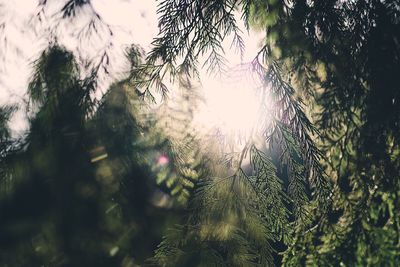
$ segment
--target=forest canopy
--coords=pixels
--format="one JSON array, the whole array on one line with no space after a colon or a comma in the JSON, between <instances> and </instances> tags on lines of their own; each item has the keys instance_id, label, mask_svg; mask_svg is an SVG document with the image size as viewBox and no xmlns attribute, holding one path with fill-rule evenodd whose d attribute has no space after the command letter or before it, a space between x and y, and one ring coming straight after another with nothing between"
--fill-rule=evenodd
<instances>
[{"instance_id":1,"label":"forest canopy","mask_svg":"<svg viewBox=\"0 0 400 267\"><path fill-rule=\"evenodd\" d=\"M39 53L30 60L31 72L24 99L18 103L2 98L0 109L0 266L350 266L399 266L400 259L400 2L385 0L157 0L158 34L154 35L149 48L133 42L121 47L116 37L118 29L106 21L96 8L95 0L39 0L26 20L29 31L14 23L6 1L0 2L0 89L12 93L12 80L8 74L12 62L26 56L19 47L33 45L17 43L9 27L17 28L20 34L40 40ZM13 129L17 112L27 115L27 128L17 135ZM249 60L245 59L246 45L251 37L261 40ZM235 53L241 58L240 64L232 66L229 62ZM106 4L112 11L117 2Z\"/></svg>"}]
</instances>

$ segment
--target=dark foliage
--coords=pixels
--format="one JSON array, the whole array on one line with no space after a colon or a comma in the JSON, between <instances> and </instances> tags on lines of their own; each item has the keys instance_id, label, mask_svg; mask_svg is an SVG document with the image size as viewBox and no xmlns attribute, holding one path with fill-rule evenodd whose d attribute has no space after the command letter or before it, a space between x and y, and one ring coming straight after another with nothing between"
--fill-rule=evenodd
<instances>
[{"instance_id":1,"label":"dark foliage","mask_svg":"<svg viewBox=\"0 0 400 267\"><path fill-rule=\"evenodd\" d=\"M160 0L158 9L160 34L154 39L152 50L143 63L139 48L130 48L131 71L127 79L115 83L98 103L92 99L93 93L100 87L101 75L109 75L110 57L106 48L96 60L87 60L80 66L73 55L55 42L51 44L34 64L34 72L29 86L30 108L34 112L26 139L13 139L7 126L15 107L1 107L0 115L0 263L9 266L133 266L138 263L161 266L397 266L400 261L400 204L399 200L400 148L400 1L370 0L341 1L337 0L216 0ZM261 80L260 98L270 95L274 105L270 112L271 122L254 140L247 140L239 152L229 154L219 148L220 143L199 138L191 122L198 98L194 84L201 62L210 70L226 71L222 42L228 38L240 52L244 49L237 12L248 28L265 32L264 42L254 60L246 65ZM94 10L89 1L67 0L59 11L60 19L73 21L87 7L91 20L78 37L87 38L104 31L109 38L114 32ZM146 113L145 96L154 101L153 87L162 93L165 102L155 114ZM178 83L183 92L175 104L168 101L168 89L164 82L168 78ZM48 1L39 1L39 21L45 13ZM166 226L171 228L162 239Z\"/></svg>"}]
</instances>

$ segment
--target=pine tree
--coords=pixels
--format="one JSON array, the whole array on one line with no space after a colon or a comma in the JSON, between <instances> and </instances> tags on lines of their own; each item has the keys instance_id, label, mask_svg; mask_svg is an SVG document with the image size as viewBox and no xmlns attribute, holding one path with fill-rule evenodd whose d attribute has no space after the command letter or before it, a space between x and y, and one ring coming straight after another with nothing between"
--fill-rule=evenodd
<instances>
[{"instance_id":1,"label":"pine tree","mask_svg":"<svg viewBox=\"0 0 400 267\"><path fill-rule=\"evenodd\" d=\"M285 264L292 266L304 265L317 266L371 266L375 265L394 266L399 263L398 240L389 237L397 236L398 228L397 196L399 191L398 178L398 136L399 106L398 102L399 28L399 3L395 1L297 1L280 3L269 1L255 1L249 9L253 24L262 29L266 29L267 42L265 47L270 51L270 55L281 63L296 91L313 99L309 104L314 106L311 110L315 117L316 127L320 130L322 151L326 158L327 173L334 179L333 204L325 219L307 231L300 231L292 248L286 255Z\"/></svg>"},{"instance_id":2,"label":"pine tree","mask_svg":"<svg viewBox=\"0 0 400 267\"><path fill-rule=\"evenodd\" d=\"M176 258L183 265L189 264L244 265L273 265L280 262L274 249L281 250L291 242L292 222L295 226L307 224L308 216L305 204L310 203L306 191L312 188L315 202L323 205L327 196L327 188L323 172L318 162L319 155L309 135L314 130L293 96L293 89L280 77L278 64L269 61L263 49L250 65L262 82L264 92L269 88L277 105L274 111L272 128L262 133L263 142L269 146L267 152L263 152L257 143L249 141L239 154L227 165L217 163L226 156L220 151L211 156L212 165L198 165L196 161L210 155L195 152L205 148L192 146L188 148L187 144L196 144L193 134L188 132L180 136L171 134L167 139L168 154L173 161L173 176L164 178L173 195L178 193L189 200L186 217L183 221L180 241L166 239L157 251L153 262L163 265L171 265L174 261L165 258L164 251L184 249L183 257ZM182 79L196 73L199 54L210 52L206 62L211 66L224 67L220 43L229 33L233 33L235 43L242 49L243 44L233 13L240 3L222 1L209 4L195 1L181 4L165 1L160 4L162 34L154 43L155 47L143 66L132 65L132 73L127 82L141 87L135 92L154 100L149 88L155 85L165 96L167 88L162 81L167 69L170 76ZM98 64L91 65L88 78L78 79L79 70L75 65L72 55L64 52L55 45L38 61L36 73L30 87L33 102L39 103L40 109L32 123L31 133L39 132L48 124L54 124L54 131L67 130L76 124L72 132L76 137L73 141L78 150L71 152L69 160L76 159L75 154L88 158L88 151L80 150L82 145L87 147L84 126L93 115L95 103L91 102L91 95L99 84L98 78L101 71L107 72L108 55L104 53ZM130 138L137 139L140 129L128 123L132 118L128 117L109 123L106 117L122 110L111 103L122 98L122 103L126 104L123 82L105 95L109 102L99 107L98 114L104 114L100 132L104 131L104 136L113 135L115 139L111 139L106 151L110 151L106 162L99 162L97 172L89 165L82 166L82 171L87 169L87 174L76 173L76 183L80 183L85 176L92 177L89 183L100 192L97 199L92 201L90 205L95 205L89 210L100 210L110 199L103 199L110 190L101 191L102 183L109 178L105 173L115 164L126 160L125 156L140 149L127 144ZM96 253L95 245L93 254L83 248L80 241L75 242L68 237L80 229L80 224L68 223L67 217L61 226L56 226L56 233L65 227L70 234L64 237L66 245L61 246L67 262L78 264L78 259L85 259L87 263L101 261L103 257L93 258ZM119 199L118 205L136 206L141 204L140 195L146 194L146 181L137 181L145 187L137 191L129 192L136 187L132 179L124 180L126 174L120 173L128 198ZM62 19L74 19L78 9L89 6L91 2L69 1L61 9ZM186 249L186 242L196 247L196 242L205 242L200 258L197 252ZM242 162L246 154L250 154L251 172L242 170ZM72 190L75 186L74 181L68 181L71 190L65 192L65 198L79 199ZM54 172L64 169L74 169L78 163L66 161ZM28 141L42 151L48 139ZM70 118L66 107L77 110L76 118ZM56 135L54 144L64 144L64 137ZM134 221L142 215L136 214L123 214ZM175 62L182 54L184 59L180 66L175 66ZM290 177L286 185L280 177L285 173ZM100 215L92 213L91 219L101 221ZM271 159L275 150L281 162ZM198 167L203 175L192 177ZM101 23L100 17L94 13L94 22ZM86 245L90 247L93 241L89 236ZM44 11L47 1L39 3ZM51 72L53 65L61 70ZM186 81L185 90L192 90ZM94 156L95 162L104 155ZM134 168L135 175L142 171ZM64 77L71 72L72 78ZM38 173L46 171L47 165ZM55 155L54 159L57 163L59 157ZM161 59L161 65L154 65ZM133 162L127 157L131 167ZM50 155L59 153L50 151Z\"/></svg>"},{"instance_id":3,"label":"pine tree","mask_svg":"<svg viewBox=\"0 0 400 267\"><path fill-rule=\"evenodd\" d=\"M267 154L253 141L249 139L233 166L220 166L213 170L210 177L200 184L189 206L191 214L185 223L166 238L157 251L155 259L158 264L164 266L212 265L241 266L259 265L268 266L280 262L271 243L279 242L285 246L291 243L292 233L298 227L310 224L309 209L313 206L305 207L311 204L307 191L313 191L314 208L323 206L320 212L324 213L329 205L329 187L323 170L319 163L321 155L310 136L317 133L303 112L300 103L293 97L294 89L281 77L279 64L270 57L265 46L249 65L263 83L262 89L272 96L275 105L272 128L263 129L262 136L268 148ZM154 48L147 58L148 66L140 73L159 81L166 75L174 77L183 71L188 75L196 75L200 55L206 55L206 64L212 67L223 68L222 48L220 44L229 34L233 33L233 41L241 45L241 39L234 12L242 7L246 16L248 7L242 5L237 1L219 1L213 2L191 1L184 2L162 1L159 6L161 30L160 35L154 42ZM249 153L252 164L250 175L242 169L243 156ZM282 181L283 172L289 176L289 183L284 185ZM273 161L271 157L274 153L278 154L279 161ZM165 86L160 85L160 90L165 91ZM224 231L229 234L220 236ZM233 174L228 173L233 169Z\"/></svg>"},{"instance_id":4,"label":"pine tree","mask_svg":"<svg viewBox=\"0 0 400 267\"><path fill-rule=\"evenodd\" d=\"M0 205L2 246L9 246L0 255L2 261L18 266L47 264L59 266L72 265L127 266L143 261L160 240L164 225L177 222L168 232L147 264L159 266L373 266L396 266L399 261L399 132L399 2L370 0L364 1L315 0L274 1L245 0L191 1L161 0L158 9L160 32L144 62L137 49L130 50L131 70L129 77L113 84L100 102L93 101L93 94L101 85L110 70L109 44L99 57L86 62L79 57L79 51L67 52L61 46L52 44L36 62L34 75L29 87L30 101L35 113L30 122L30 130L25 140L12 140L6 125L13 108L4 106L0 111L0 168L2 195ZM259 99L268 94L274 103L270 123L246 141L239 151L227 151L221 143L198 136L191 123L198 98L195 87L202 58L209 70L223 71L226 67L221 43L229 38L239 51L244 49L237 13L249 29L265 31L265 40L254 60L246 65L261 83ZM104 23L88 1L68 0L60 8L57 19L64 22L78 20L85 10L90 10L88 27L81 31L80 38L89 38L102 32L112 37L112 27ZM164 101L157 115L146 112L145 102L155 100L154 87L160 92ZM170 78L182 89L175 102L168 100L169 92L165 79ZM152 200L154 191L167 198L173 209L161 210ZM48 1L40 1L36 18L41 24L46 16ZM49 27L52 38L57 35L56 27ZM267 112L262 104L262 116Z\"/></svg>"},{"instance_id":5,"label":"pine tree","mask_svg":"<svg viewBox=\"0 0 400 267\"><path fill-rule=\"evenodd\" d=\"M160 36L154 42L155 48L148 58L150 63L163 62L151 71L155 77L162 77L166 71L173 75L180 69L194 71L200 55L205 54L212 66L222 66L222 49L219 45L229 33L233 33L233 41L240 40L233 11L236 7L241 10L246 23L266 31L266 42L260 53L267 67L256 65L268 79L276 96L285 102L279 111L284 117L277 117L287 124L303 154L302 161L306 171L311 173L311 186L318 189L313 192L317 201L314 210L321 219L298 229L295 242L284 257L287 265L330 265L349 264L370 265L374 264L395 265L398 260L398 241L388 238L398 230L397 216L398 174L398 81L398 16L399 4L391 1L357 1L353 2L329 1L221 1L207 3L199 1L161 1L159 10L161 27ZM325 161L329 172L336 184L332 203L327 197L323 169L318 163L322 155L308 139L312 127L303 115L296 101L291 102L292 85L298 93L313 97L317 100L315 110L321 110L316 126L322 131L324 150L329 157ZM282 82L281 74L286 76L289 83ZM277 124L282 137L285 131ZM286 143L280 142L282 148Z\"/></svg>"}]
</instances>

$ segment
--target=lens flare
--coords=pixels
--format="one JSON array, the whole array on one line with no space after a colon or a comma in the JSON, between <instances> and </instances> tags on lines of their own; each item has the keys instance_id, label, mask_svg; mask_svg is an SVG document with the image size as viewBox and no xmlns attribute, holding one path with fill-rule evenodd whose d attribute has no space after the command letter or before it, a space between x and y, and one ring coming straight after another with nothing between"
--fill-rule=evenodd
<instances>
[{"instance_id":1,"label":"lens flare","mask_svg":"<svg viewBox=\"0 0 400 267\"><path fill-rule=\"evenodd\" d=\"M158 157L157 161L157 165L161 166L165 166L166 165L169 163L169 158L166 156L164 155L160 155L162 156Z\"/></svg>"}]
</instances>

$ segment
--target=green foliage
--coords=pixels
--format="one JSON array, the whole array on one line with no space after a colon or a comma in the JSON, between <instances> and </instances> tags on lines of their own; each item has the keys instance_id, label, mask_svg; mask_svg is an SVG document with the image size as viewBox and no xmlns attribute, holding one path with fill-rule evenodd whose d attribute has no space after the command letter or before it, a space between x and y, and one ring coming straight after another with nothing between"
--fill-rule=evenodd
<instances>
[{"instance_id":1,"label":"green foliage","mask_svg":"<svg viewBox=\"0 0 400 267\"><path fill-rule=\"evenodd\" d=\"M148 88L153 86L160 90L164 96L167 92L167 88L163 80L165 76L169 76L173 79L183 73L198 76L198 65L201 58L205 57L206 59L204 66L207 66L209 71L224 71L226 64L223 54L222 41L228 36L233 34L232 43L242 54L244 48L244 44L240 34L240 30L236 22L235 11L239 2L238 0L220 1L186 1L164 0L159 3L158 13L160 14L159 22L160 30L159 36L155 38L152 44L153 48L147 56L146 65L136 71L136 83L144 87L146 95L152 95Z\"/></svg>"},{"instance_id":2,"label":"green foliage","mask_svg":"<svg viewBox=\"0 0 400 267\"><path fill-rule=\"evenodd\" d=\"M329 187L322 167L319 162L321 155L310 136L317 133L303 112L301 106L293 96L294 92L293 88L281 78L279 64L269 58L269 53L266 45L252 62L251 67L263 82L263 89L272 95L275 103L272 128L265 130L263 142L270 146L269 154L277 150L282 163L275 163L250 140L239 154L238 164L216 167L225 169L225 172L234 171L228 178L206 178L206 187L200 187L190 202L189 207L193 207L198 214L192 216L185 222L179 235L165 238L154 259L160 266L175 262L170 257L178 258L193 254L186 246L187 242L193 246L192 242L207 242L211 240L218 245L225 246L225 238L213 239L218 235L220 224L232 217L239 222L235 227L245 234L245 238L234 241L244 249L243 255L251 255L248 245L257 251L254 258L248 258L243 262L234 262L222 252L207 250L210 254L223 253L219 257L203 257L228 265L272 265L280 260L270 244L260 250L263 243L280 242L284 245L289 245L293 231L291 221L298 225L309 225L310 219L305 205L309 204L308 190L312 190L316 202L325 208L329 206ZM211 51L205 64L212 67L221 67L218 51L222 50L220 43L232 32L235 40L241 40L232 11L240 8L239 2L219 1L211 4L200 1L183 2L165 1L160 4L160 25L163 27L158 38L154 42L154 48L147 58L147 65L143 70L150 83L139 83L146 86L155 85L165 92L166 87L159 82L165 74L175 77L183 73L196 73L199 56ZM252 175L247 175L242 169L243 158L248 152L252 163ZM243 5L244 17L250 19L256 9L250 3ZM259 231L266 234L262 242L251 237ZM290 183L283 184L277 176L289 176ZM203 225L209 225L208 235L201 235ZM247 226L249 222L254 222L265 230ZM219 215L211 220L206 218L215 211ZM270 24L274 24L278 17L275 12ZM243 209L250 217L242 218ZM220 161L218 153L213 163ZM232 232L229 238L235 239L236 235ZM218 176L213 169L210 176ZM222 208L213 202L222 203ZM290 211L294 211L294 217L290 216ZM260 251L267 253L260 257ZM269 259L260 263L261 258ZM253 201L244 201L249 197Z\"/></svg>"},{"instance_id":3,"label":"green foliage","mask_svg":"<svg viewBox=\"0 0 400 267\"><path fill-rule=\"evenodd\" d=\"M0 206L1 219L0 242L1 247L0 262L13 266L40 266L44 265L59 266L129 266L148 257L161 238L163 223L174 219L174 211L167 214L151 202L156 189L152 178L151 163L145 158L152 150L144 145L156 147L141 137L148 131L138 110L143 108L138 96L126 80L112 86L99 104L91 99L94 77L80 79L77 65L72 54L56 44L45 50L35 64L35 71L29 87L30 105L36 112L30 121L30 128L25 139L12 140L6 126L12 108L1 109L2 146L1 163L2 179L0 184L2 191ZM14 150L12 141L18 144Z\"/></svg>"},{"instance_id":4,"label":"green foliage","mask_svg":"<svg viewBox=\"0 0 400 267\"><path fill-rule=\"evenodd\" d=\"M381 196L397 195L399 191L398 177L399 167L396 157L398 149L398 103L398 75L395 70L399 66L398 28L398 4L391 1L294 1L278 3L274 8L279 11L279 19L272 25L265 17L256 13L253 17L253 22L260 28L266 29L266 50L269 56L276 58L295 89L309 99L308 103L322 137L320 145L327 172L335 182L332 194L332 205L322 221L314 226L299 231L293 249L289 249L284 261L291 266L305 265L316 266L395 266L398 262L398 242L388 237L397 230L398 213L387 213L388 202L382 200ZM268 1L250 1L258 11L261 4L270 9ZM274 49L281 51L280 56L275 56ZM390 201L392 207L398 206L397 202ZM376 224L378 217L381 223Z\"/></svg>"},{"instance_id":5,"label":"green foliage","mask_svg":"<svg viewBox=\"0 0 400 267\"><path fill-rule=\"evenodd\" d=\"M153 260L159 265L164 266L249 266L257 265L268 266L273 266L273 250L270 244L270 240L280 235L280 229L270 229L266 226L264 215L259 213L258 208L265 210L265 203L260 199L254 199L254 191L252 185L242 172L237 175L205 181L197 188L195 196L190 205L191 212L185 225L175 228L164 240L160 245Z\"/></svg>"},{"instance_id":6,"label":"green foliage","mask_svg":"<svg viewBox=\"0 0 400 267\"><path fill-rule=\"evenodd\" d=\"M377 218L376 210L386 210L386 203L371 205L380 194L398 195L398 161L395 156L398 150L398 76L396 72L398 64L398 5L390 2L368 1L242 1L243 17L249 26L255 26L266 31L266 42L255 62L255 68L268 82L278 105L272 140L282 148L283 161L290 170L297 189L291 187L292 195L300 203L304 203L304 192L309 182L316 202L311 207L315 218L322 217L310 225L305 224L297 229L296 241L285 257L285 262L292 265L332 265L345 264L370 265L374 264L393 265L397 260L396 243L384 238L385 234L397 230L397 214L384 216L385 226L371 227L372 218ZM161 31L158 46L154 51L164 55L156 58L167 64L175 63L176 55L183 57L193 55L193 51L202 51L202 47L196 49L196 39L179 35L177 31ZM316 97L315 110L320 114L316 125L321 130L323 151L327 158L323 157L311 140L317 133L302 111L298 100L294 98L294 89L307 96ZM187 32L196 31L197 27L202 27L202 23L195 24L197 18L207 17L208 21L223 21L220 16L200 10L192 9L191 16L179 16ZM165 22L170 18L169 14L188 6L192 7L201 6L201 1L192 1L185 4L170 5L170 12L160 11ZM336 186L331 190L326 181L324 169L319 163L322 159L326 163L326 167ZM227 28L215 28L224 38L230 22L226 19ZM174 53L162 53L162 47L174 47ZM376 247L384 249L386 256L374 253ZM171 46L178 39L185 47ZM344 234L336 234L336 228L344 229ZM283 82L281 74L288 78L289 83ZM230 2L225 0L225 6L230 7ZM399 206L395 200L390 206ZM295 154L299 154L302 160L297 159ZM209 42L210 49L216 46ZM263 61L258 63L260 54Z\"/></svg>"},{"instance_id":7,"label":"green foliage","mask_svg":"<svg viewBox=\"0 0 400 267\"><path fill-rule=\"evenodd\" d=\"M17 149L16 145L12 140L10 131L8 126L10 118L15 110L15 107L8 106L0 107L0 183L4 185L0 189L0 198L2 197L3 191L7 191L11 177L9 176L11 159L10 155L14 153Z\"/></svg>"},{"instance_id":8,"label":"green foliage","mask_svg":"<svg viewBox=\"0 0 400 267\"><path fill-rule=\"evenodd\" d=\"M200 97L197 90L188 77L182 74L179 81L179 87L175 93L170 95L154 113L154 127L150 139L156 139L162 145L161 150L162 152L161 157L165 157L169 164L159 164L155 166L157 173L157 183L161 185L165 185L170 193L182 204L186 204L193 192L195 185L199 180L208 175L208 163L209 159L205 153L201 151L200 139L193 123L193 118L196 108L200 101Z\"/></svg>"},{"instance_id":9,"label":"green foliage","mask_svg":"<svg viewBox=\"0 0 400 267\"><path fill-rule=\"evenodd\" d=\"M30 128L25 139L12 139L7 126L13 107L0 108L0 177L1 181L0 222L0 261L12 266L132 266L149 258L147 264L161 266L397 266L400 261L399 246L400 103L399 4L395 1L348 1L324 0L304 1L248 0L188 1L162 0L158 8L160 32L145 62L139 48L132 46L127 55L131 63L131 72L127 78L114 84L99 103L92 99L100 84L99 74L109 74L109 56L107 51L101 52L97 62L88 61L83 70L72 54L53 41L34 64L34 71L28 90L31 111ZM261 95L270 94L274 107L262 114L270 113L271 125L258 136L252 136L239 151L221 151L220 143L199 137L192 123L199 97L193 83L198 77L198 66L204 58L208 70L225 70L222 42L229 38L239 51L245 49L235 13L240 13L247 28L266 32L263 46L248 66L262 82ZM61 20L75 20L84 8L91 10L91 21L78 37L88 37L103 30L112 36L111 26L104 23L88 1L66 1L59 12ZM162 93L164 102L155 113L150 112L143 99L155 100L153 86ZM180 93L174 96L165 83L166 78L179 83ZM40 1L39 21L48 2ZM165 226L175 225L160 242ZM153 257L151 252L159 244Z\"/></svg>"}]
</instances>

